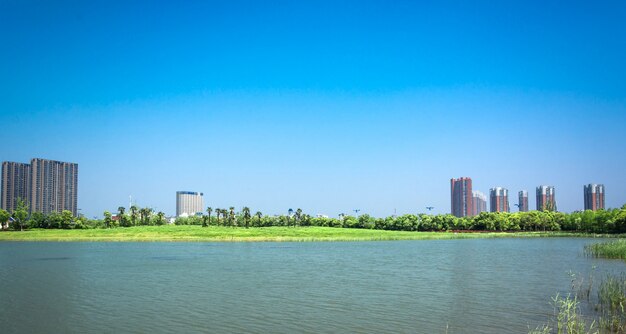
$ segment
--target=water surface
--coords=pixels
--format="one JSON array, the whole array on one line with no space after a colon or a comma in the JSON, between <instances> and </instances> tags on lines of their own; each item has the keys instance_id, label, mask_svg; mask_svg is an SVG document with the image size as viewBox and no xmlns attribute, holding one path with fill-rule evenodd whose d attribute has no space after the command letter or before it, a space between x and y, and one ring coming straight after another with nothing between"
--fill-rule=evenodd
<instances>
[{"instance_id":1,"label":"water surface","mask_svg":"<svg viewBox=\"0 0 626 334\"><path fill-rule=\"evenodd\" d=\"M524 333L544 322L553 311L549 298L558 292L567 293L570 288L570 271L586 277L594 266L597 278L608 272L622 272L626 267L622 261L594 259L583 256L583 246L600 239L566 238L538 238L534 239L490 239L371 242L251 243L104 243L0 242L0 327L3 333L199 332L262 333L331 333L344 332L377 333L383 332L414 333L447 333Z\"/></svg>"}]
</instances>

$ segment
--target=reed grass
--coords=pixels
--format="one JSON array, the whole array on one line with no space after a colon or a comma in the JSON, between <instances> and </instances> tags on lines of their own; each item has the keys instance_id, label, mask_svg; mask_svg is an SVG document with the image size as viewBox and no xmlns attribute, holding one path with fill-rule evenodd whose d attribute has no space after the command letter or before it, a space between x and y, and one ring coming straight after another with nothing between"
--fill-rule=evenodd
<instances>
[{"instance_id":1,"label":"reed grass","mask_svg":"<svg viewBox=\"0 0 626 334\"><path fill-rule=\"evenodd\" d=\"M622 259L626 260L626 239L619 239L616 240L605 242L590 244L585 247L585 252L589 255L596 257L599 257L615 259Z\"/></svg>"}]
</instances>

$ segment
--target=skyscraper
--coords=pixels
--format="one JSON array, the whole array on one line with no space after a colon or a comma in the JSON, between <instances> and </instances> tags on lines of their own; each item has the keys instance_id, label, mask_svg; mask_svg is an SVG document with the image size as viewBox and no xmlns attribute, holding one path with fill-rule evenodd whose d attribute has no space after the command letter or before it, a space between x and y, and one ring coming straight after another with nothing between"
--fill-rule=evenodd
<instances>
[{"instance_id":1,"label":"skyscraper","mask_svg":"<svg viewBox=\"0 0 626 334\"><path fill-rule=\"evenodd\" d=\"M483 212L487 211L486 205L487 201L486 195L479 191L473 191L472 193L473 209L473 215L477 215Z\"/></svg>"},{"instance_id":2,"label":"skyscraper","mask_svg":"<svg viewBox=\"0 0 626 334\"><path fill-rule=\"evenodd\" d=\"M18 199L22 199L28 206L29 198L30 176L30 164L11 162L2 162L2 169L1 202L1 208L11 213L17 208Z\"/></svg>"},{"instance_id":3,"label":"skyscraper","mask_svg":"<svg viewBox=\"0 0 626 334\"><path fill-rule=\"evenodd\" d=\"M490 188L490 212L509 212L508 189L500 187Z\"/></svg>"},{"instance_id":4,"label":"skyscraper","mask_svg":"<svg viewBox=\"0 0 626 334\"><path fill-rule=\"evenodd\" d=\"M66 210L71 211L74 216L77 216L78 165L74 163L35 158L31 160L30 205L31 212L41 212L45 214Z\"/></svg>"},{"instance_id":5,"label":"skyscraper","mask_svg":"<svg viewBox=\"0 0 626 334\"><path fill-rule=\"evenodd\" d=\"M584 210L597 210L605 208L605 193L603 184L589 184L584 186Z\"/></svg>"},{"instance_id":6,"label":"skyscraper","mask_svg":"<svg viewBox=\"0 0 626 334\"><path fill-rule=\"evenodd\" d=\"M536 208L538 211L542 211L546 210L551 211L556 211L557 207L555 197L555 187L551 186L542 185L536 188Z\"/></svg>"},{"instance_id":7,"label":"skyscraper","mask_svg":"<svg viewBox=\"0 0 626 334\"><path fill-rule=\"evenodd\" d=\"M518 208L520 212L525 212L529 211L528 202L528 192L524 190L518 192Z\"/></svg>"},{"instance_id":8,"label":"skyscraper","mask_svg":"<svg viewBox=\"0 0 626 334\"><path fill-rule=\"evenodd\" d=\"M46 214L68 210L76 217L77 213L78 165L74 163L64 162L36 158L31 160L31 164L8 162L3 162L2 173L2 208L12 212L17 206L17 199L22 198L27 204L30 212L40 212Z\"/></svg>"},{"instance_id":9,"label":"skyscraper","mask_svg":"<svg viewBox=\"0 0 626 334\"><path fill-rule=\"evenodd\" d=\"M194 215L199 212L203 212L203 193L187 191L176 191L176 216L187 216Z\"/></svg>"},{"instance_id":10,"label":"skyscraper","mask_svg":"<svg viewBox=\"0 0 626 334\"><path fill-rule=\"evenodd\" d=\"M472 186L472 182L471 178L467 177L462 177L458 179L451 179L451 212L454 216L458 217L473 216Z\"/></svg>"}]
</instances>

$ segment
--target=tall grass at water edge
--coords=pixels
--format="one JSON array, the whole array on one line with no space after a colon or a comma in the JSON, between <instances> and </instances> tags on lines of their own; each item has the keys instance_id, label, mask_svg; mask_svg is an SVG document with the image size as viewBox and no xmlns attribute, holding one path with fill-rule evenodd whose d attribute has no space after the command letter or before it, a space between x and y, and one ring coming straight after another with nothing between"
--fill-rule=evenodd
<instances>
[{"instance_id":1,"label":"tall grass at water edge","mask_svg":"<svg viewBox=\"0 0 626 334\"><path fill-rule=\"evenodd\" d=\"M605 242L590 244L585 247L585 251L588 255L596 257L608 258L613 259L622 259L626 260L626 239L620 239L616 240Z\"/></svg>"},{"instance_id":2,"label":"tall grass at water edge","mask_svg":"<svg viewBox=\"0 0 626 334\"><path fill-rule=\"evenodd\" d=\"M545 324L528 332L534 334L547 334L551 333L564 334L589 334L626 333L626 274L614 275L608 275L601 280L595 295L591 292L594 288L593 272L586 282L572 273L572 292L566 296L555 295L552 300L555 311L554 316ZM626 259L626 240L617 240L587 245L585 251L589 256L617 259ZM588 310L587 314L583 314L583 309Z\"/></svg>"}]
</instances>

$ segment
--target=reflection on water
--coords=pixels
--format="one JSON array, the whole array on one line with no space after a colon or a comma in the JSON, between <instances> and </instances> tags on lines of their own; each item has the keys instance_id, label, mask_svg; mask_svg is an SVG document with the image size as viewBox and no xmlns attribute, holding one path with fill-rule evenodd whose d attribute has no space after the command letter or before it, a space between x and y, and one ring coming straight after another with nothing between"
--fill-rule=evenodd
<instances>
[{"instance_id":1,"label":"reflection on water","mask_svg":"<svg viewBox=\"0 0 626 334\"><path fill-rule=\"evenodd\" d=\"M377 242L265 243L0 243L0 327L3 333L98 332L228 332L321 333L354 332L364 333L397 332L442 333L480 333L524 332L546 321L552 310L549 297L569 289L569 270L586 275L595 264L598 278L609 272L621 272L625 268L623 262L588 258L582 255L583 246L599 239L555 238L531 239L442 240Z\"/></svg>"}]
</instances>

